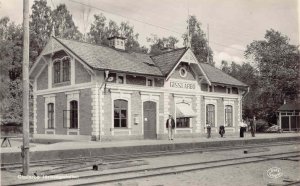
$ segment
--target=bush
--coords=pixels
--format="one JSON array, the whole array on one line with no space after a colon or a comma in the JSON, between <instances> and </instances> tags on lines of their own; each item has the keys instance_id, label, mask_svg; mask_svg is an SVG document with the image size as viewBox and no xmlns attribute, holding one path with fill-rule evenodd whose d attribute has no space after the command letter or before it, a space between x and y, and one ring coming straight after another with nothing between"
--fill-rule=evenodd
<instances>
[{"instance_id":1,"label":"bush","mask_svg":"<svg viewBox=\"0 0 300 186\"><path fill-rule=\"evenodd\" d=\"M256 132L264 132L268 127L269 129L269 125L268 122L262 119L258 119L256 122Z\"/></svg>"}]
</instances>

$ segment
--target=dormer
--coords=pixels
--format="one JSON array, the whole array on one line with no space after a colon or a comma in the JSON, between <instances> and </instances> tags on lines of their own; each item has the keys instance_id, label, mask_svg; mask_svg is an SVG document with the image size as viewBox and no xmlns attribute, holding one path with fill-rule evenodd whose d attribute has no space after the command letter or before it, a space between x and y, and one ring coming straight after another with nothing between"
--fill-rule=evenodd
<instances>
[{"instance_id":1,"label":"dormer","mask_svg":"<svg viewBox=\"0 0 300 186\"><path fill-rule=\"evenodd\" d=\"M126 38L125 37L113 36L108 38L107 38L109 42L109 46L113 48L119 49L121 50L125 50L125 42Z\"/></svg>"}]
</instances>

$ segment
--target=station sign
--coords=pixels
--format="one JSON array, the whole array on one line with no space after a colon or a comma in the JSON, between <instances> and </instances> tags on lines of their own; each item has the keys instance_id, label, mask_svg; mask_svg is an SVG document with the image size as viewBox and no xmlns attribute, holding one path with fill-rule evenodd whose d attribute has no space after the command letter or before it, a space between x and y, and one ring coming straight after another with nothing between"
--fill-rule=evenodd
<instances>
[{"instance_id":1,"label":"station sign","mask_svg":"<svg viewBox=\"0 0 300 186\"><path fill-rule=\"evenodd\" d=\"M170 86L171 88L175 88L190 89L196 89L196 85L195 83L183 82L170 81Z\"/></svg>"},{"instance_id":2,"label":"station sign","mask_svg":"<svg viewBox=\"0 0 300 186\"><path fill-rule=\"evenodd\" d=\"M199 86L196 81L185 80L177 79L170 79L165 83L165 87L168 88L179 90L181 89L182 90L198 90L199 88Z\"/></svg>"}]
</instances>

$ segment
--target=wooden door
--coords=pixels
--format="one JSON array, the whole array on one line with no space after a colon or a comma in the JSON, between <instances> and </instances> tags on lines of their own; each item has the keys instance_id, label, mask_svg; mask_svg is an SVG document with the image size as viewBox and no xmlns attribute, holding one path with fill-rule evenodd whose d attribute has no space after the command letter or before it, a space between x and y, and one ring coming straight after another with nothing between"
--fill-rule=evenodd
<instances>
[{"instance_id":1,"label":"wooden door","mask_svg":"<svg viewBox=\"0 0 300 186\"><path fill-rule=\"evenodd\" d=\"M156 103L151 101L145 101L143 105L143 112L144 134L144 138L147 139L155 139L157 138L156 129Z\"/></svg>"}]
</instances>

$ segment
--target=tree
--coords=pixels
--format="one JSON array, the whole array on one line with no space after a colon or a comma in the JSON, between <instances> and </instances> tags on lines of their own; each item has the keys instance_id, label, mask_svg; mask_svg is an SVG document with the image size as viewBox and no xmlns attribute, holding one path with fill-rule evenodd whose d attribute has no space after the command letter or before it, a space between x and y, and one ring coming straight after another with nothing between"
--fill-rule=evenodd
<instances>
[{"instance_id":1,"label":"tree","mask_svg":"<svg viewBox=\"0 0 300 186\"><path fill-rule=\"evenodd\" d=\"M52 13L51 9L48 5L47 7L47 2L46 0L42 0L40 1L34 1L34 3L32 7L32 13L30 16L31 20L30 21L30 62L31 66L41 52L48 41L51 35L53 23L52 25Z\"/></svg>"},{"instance_id":2,"label":"tree","mask_svg":"<svg viewBox=\"0 0 300 186\"><path fill-rule=\"evenodd\" d=\"M9 18L5 17L0 19L0 68L1 72L0 79L1 77L0 102L0 108L2 115L4 123L13 122L17 123L21 123L22 115L22 92L21 79L20 81L22 70L22 49L23 45L22 38L22 27L10 22Z\"/></svg>"},{"instance_id":3,"label":"tree","mask_svg":"<svg viewBox=\"0 0 300 186\"><path fill-rule=\"evenodd\" d=\"M120 26L115 22L111 20L109 22L107 26L106 21L106 17L102 14L97 14L95 15L94 16L94 21L91 25L90 30L88 34L89 38L89 41L92 43L108 46L108 42L107 38L114 36L122 36L126 38L125 47L126 50L131 52L135 51L136 52L143 52L148 51L144 49L146 48L140 47L140 46L138 42L138 34L134 32L134 27L130 26L129 22L121 22Z\"/></svg>"},{"instance_id":4,"label":"tree","mask_svg":"<svg viewBox=\"0 0 300 186\"><path fill-rule=\"evenodd\" d=\"M104 42L107 36L106 32L106 19L104 15L102 14L98 14L94 15L94 17L95 21L91 24L90 31L88 34L90 42L100 45L98 44L104 44Z\"/></svg>"},{"instance_id":5,"label":"tree","mask_svg":"<svg viewBox=\"0 0 300 186\"><path fill-rule=\"evenodd\" d=\"M261 105L267 120L274 123L276 122L276 111L279 107L286 100L295 100L299 92L299 86L298 82L299 74L299 51L297 48L297 46L289 44L289 38L283 35L279 32L272 29L266 31L265 40L254 41L248 45L245 54L246 58L253 60L258 69L259 77L258 86L260 90L259 99L257 100Z\"/></svg>"},{"instance_id":6,"label":"tree","mask_svg":"<svg viewBox=\"0 0 300 186\"><path fill-rule=\"evenodd\" d=\"M121 22L119 30L120 30L121 34L121 36L125 37L126 39L125 49L129 51L144 52L145 52L140 46L139 41L138 43L138 38L139 34L138 33L134 33L134 27L132 26L130 26L129 22Z\"/></svg>"},{"instance_id":7,"label":"tree","mask_svg":"<svg viewBox=\"0 0 300 186\"><path fill-rule=\"evenodd\" d=\"M176 47L177 42L178 44L178 39L172 36L160 38L156 35L152 34L150 38L149 36L147 39L147 42L150 42L150 54L155 55L161 54L162 53L168 49L175 49Z\"/></svg>"},{"instance_id":8,"label":"tree","mask_svg":"<svg viewBox=\"0 0 300 186\"><path fill-rule=\"evenodd\" d=\"M61 4L57 6L55 10L53 10L52 17L53 22L55 31L55 36L67 39L77 40L81 40L83 39L83 35L79 32L78 28L76 27L71 14L70 13L67 9L66 5L65 4Z\"/></svg>"},{"instance_id":9,"label":"tree","mask_svg":"<svg viewBox=\"0 0 300 186\"><path fill-rule=\"evenodd\" d=\"M257 102L259 94L258 81L258 73L256 69L248 63L244 63L240 65L234 62L233 61L229 67L228 62L223 60L222 63L221 70L235 78L248 85L250 89L250 90L247 95L244 99L243 104L243 118L253 118L253 116L260 117L261 119L263 115L262 112L259 102Z\"/></svg>"},{"instance_id":10,"label":"tree","mask_svg":"<svg viewBox=\"0 0 300 186\"><path fill-rule=\"evenodd\" d=\"M192 50L199 62L202 63L207 62L207 57L209 57L209 64L214 65L213 58L213 53L211 49L208 45L208 41L207 40L204 32L201 28L201 23L197 20L196 16L190 16L187 22L188 22L189 26L189 33L190 39L189 37L191 48ZM186 42L188 38L188 34L186 33L182 36L185 42L184 45L187 46L188 46L187 42Z\"/></svg>"}]
</instances>

